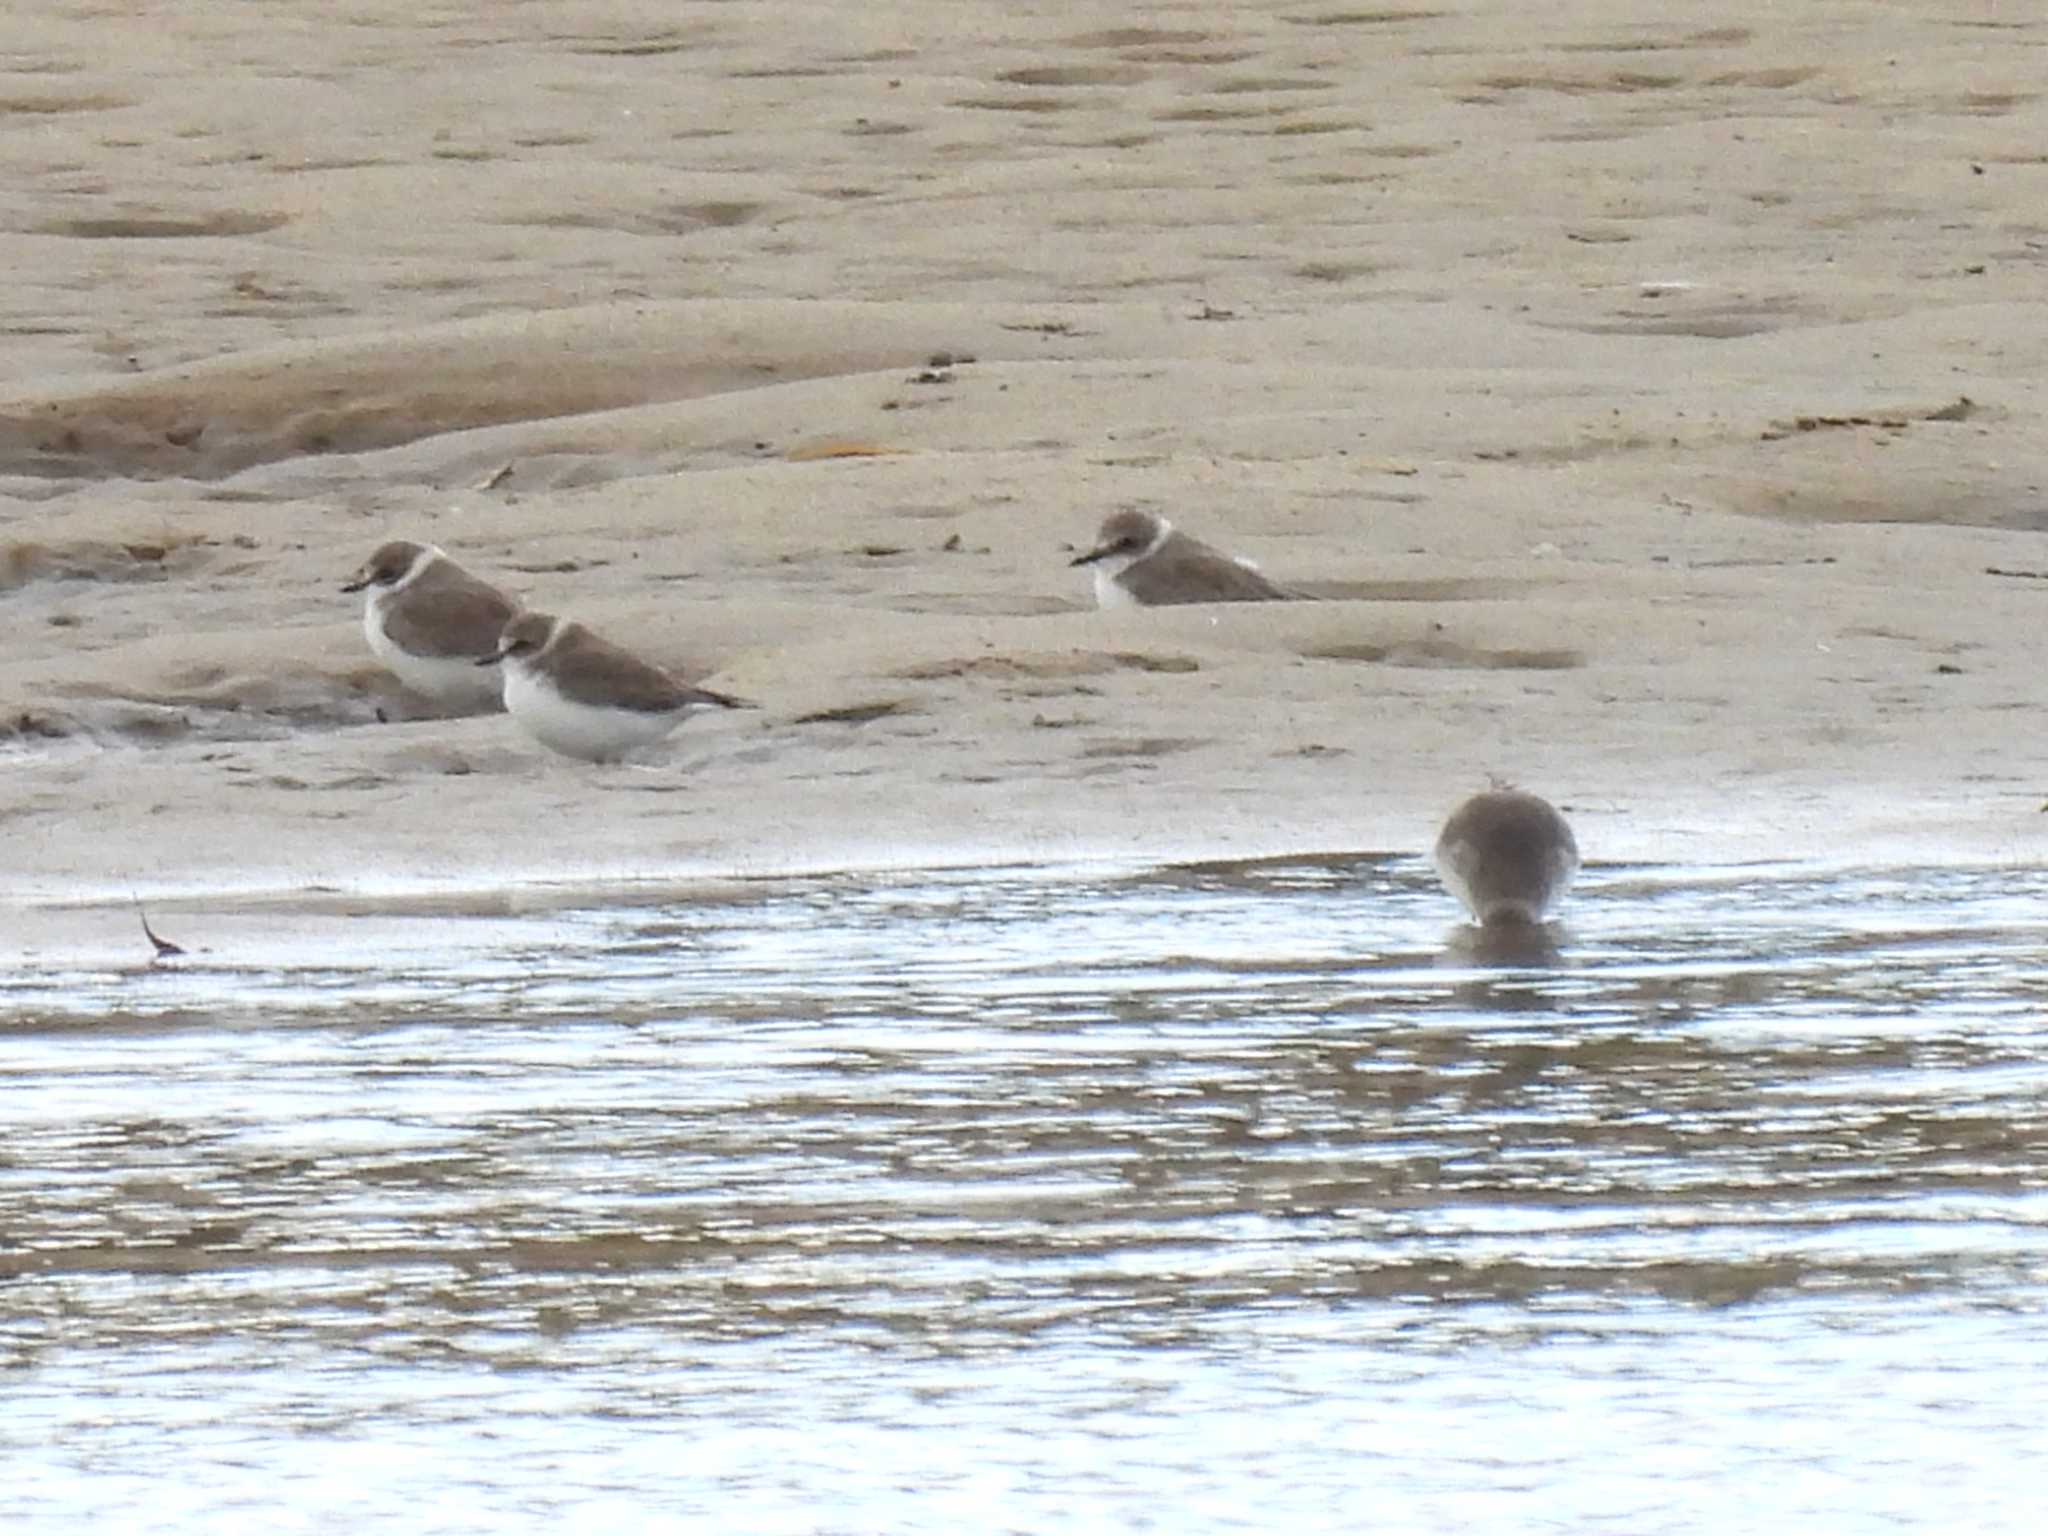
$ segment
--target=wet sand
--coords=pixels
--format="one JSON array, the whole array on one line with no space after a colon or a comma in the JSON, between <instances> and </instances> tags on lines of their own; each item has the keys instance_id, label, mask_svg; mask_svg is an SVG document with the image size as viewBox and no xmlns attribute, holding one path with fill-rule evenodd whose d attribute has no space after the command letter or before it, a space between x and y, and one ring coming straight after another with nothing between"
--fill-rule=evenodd
<instances>
[{"instance_id":1,"label":"wet sand","mask_svg":"<svg viewBox=\"0 0 2048 1536\"><path fill-rule=\"evenodd\" d=\"M185 4L126 53L84 12L26 21L11 61L0 155L16 195L1 396L0 898L19 907L181 892L446 888L931 863L1426 849L1445 810L1494 775L1534 787L1569 811L1589 861L2034 862L2048 751L2032 722L2048 587L2039 283L2048 254L2048 111L2036 86L2048 24L1856 4L1724 4L1683 23L1642 23L1620 4L1403 9L1046 7L895 10L571 7L451 18L372 0L345 20ZM649 766L602 770L549 758L502 718L420 720L365 650L345 576L388 536L433 539L481 575L764 708L683 728ZM1120 506L1149 506L1321 602L1098 615L1069 556Z\"/></svg>"}]
</instances>

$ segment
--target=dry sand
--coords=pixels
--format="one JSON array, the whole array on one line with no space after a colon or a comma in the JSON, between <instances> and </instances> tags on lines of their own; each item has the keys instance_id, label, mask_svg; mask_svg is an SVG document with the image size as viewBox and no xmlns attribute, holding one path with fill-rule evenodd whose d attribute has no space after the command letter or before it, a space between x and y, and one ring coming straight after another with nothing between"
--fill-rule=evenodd
<instances>
[{"instance_id":1,"label":"dry sand","mask_svg":"<svg viewBox=\"0 0 2048 1536\"><path fill-rule=\"evenodd\" d=\"M1331 5L294 4L187 0L131 22L83 5L16 20L0 102L12 208L0 429L0 896L24 925L130 894L444 888L903 864L1425 849L1451 803L1498 774L1566 805L1591 861L2034 861L2048 759L2035 719L2048 574L2042 282L2048 275L2048 21L1987 3L1711 3L1664 23L1619 0L1359 8ZM480 573L764 708L684 728L650 767L597 769L547 757L502 717L419 720L367 655L344 576L386 536L433 539ZM1099 615L1067 557L1114 507L1151 506L1323 601Z\"/></svg>"}]
</instances>

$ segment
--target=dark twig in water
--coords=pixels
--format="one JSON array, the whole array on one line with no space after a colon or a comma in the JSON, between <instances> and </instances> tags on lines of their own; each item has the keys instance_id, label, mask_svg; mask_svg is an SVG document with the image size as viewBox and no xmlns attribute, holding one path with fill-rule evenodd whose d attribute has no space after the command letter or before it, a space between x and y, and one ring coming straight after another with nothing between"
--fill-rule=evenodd
<instances>
[{"instance_id":1,"label":"dark twig in water","mask_svg":"<svg viewBox=\"0 0 2048 1536\"><path fill-rule=\"evenodd\" d=\"M185 955L187 951L179 945L161 937L152 928L142 906L138 899L136 906L145 936L154 948L156 958L161 959Z\"/></svg>"}]
</instances>

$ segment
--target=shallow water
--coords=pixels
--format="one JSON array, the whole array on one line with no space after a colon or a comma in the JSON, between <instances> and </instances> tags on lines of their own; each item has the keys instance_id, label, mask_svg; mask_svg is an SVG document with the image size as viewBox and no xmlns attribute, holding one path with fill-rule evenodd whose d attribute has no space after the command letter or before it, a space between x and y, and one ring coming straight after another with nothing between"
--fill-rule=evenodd
<instances>
[{"instance_id":1,"label":"shallow water","mask_svg":"<svg viewBox=\"0 0 2048 1536\"><path fill-rule=\"evenodd\" d=\"M1418 860L1288 862L1145 872L987 872L788 882L492 917L308 911L267 923L183 908L156 924L196 952L160 967L35 956L0 981L0 1439L15 1530L728 1529L775 1532L1347 1530L2034 1530L2048 1461L2041 1311L2048 1298L2048 878L2036 871L1588 872L1555 966L1485 968L1446 953L1449 909Z\"/></svg>"}]
</instances>

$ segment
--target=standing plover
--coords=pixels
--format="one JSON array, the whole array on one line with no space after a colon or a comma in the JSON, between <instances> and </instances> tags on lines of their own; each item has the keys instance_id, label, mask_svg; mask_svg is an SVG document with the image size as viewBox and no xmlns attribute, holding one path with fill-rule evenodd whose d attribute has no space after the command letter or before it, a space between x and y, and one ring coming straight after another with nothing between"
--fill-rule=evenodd
<instances>
[{"instance_id":1,"label":"standing plover","mask_svg":"<svg viewBox=\"0 0 2048 1536\"><path fill-rule=\"evenodd\" d=\"M1435 846L1435 865L1446 887L1483 927L1538 925L1562 896L1579 868L1579 854L1573 832L1561 813L1541 797L1518 790L1496 789L1472 795L1447 819Z\"/></svg>"},{"instance_id":2,"label":"standing plover","mask_svg":"<svg viewBox=\"0 0 2048 1536\"><path fill-rule=\"evenodd\" d=\"M370 649L409 690L448 710L478 711L500 707L502 693L496 675L478 672L476 662L493 654L505 627L517 611L517 605L496 589L465 571L436 546L401 540L384 543L341 589L346 593L367 590L362 623Z\"/></svg>"},{"instance_id":3,"label":"standing plover","mask_svg":"<svg viewBox=\"0 0 2048 1536\"><path fill-rule=\"evenodd\" d=\"M1097 603L1102 609L1196 603L1283 600L1299 596L1267 579L1253 565L1176 531L1168 518L1149 512L1131 508L1111 514L1101 526L1096 547L1071 560L1072 566L1093 565Z\"/></svg>"},{"instance_id":4,"label":"standing plover","mask_svg":"<svg viewBox=\"0 0 2048 1536\"><path fill-rule=\"evenodd\" d=\"M503 697L506 709L528 734L558 753L591 761L612 761L664 737L692 713L703 709L747 707L739 699L684 684L663 670L598 637L581 624L530 610L506 624L495 652L477 665L504 664Z\"/></svg>"}]
</instances>

